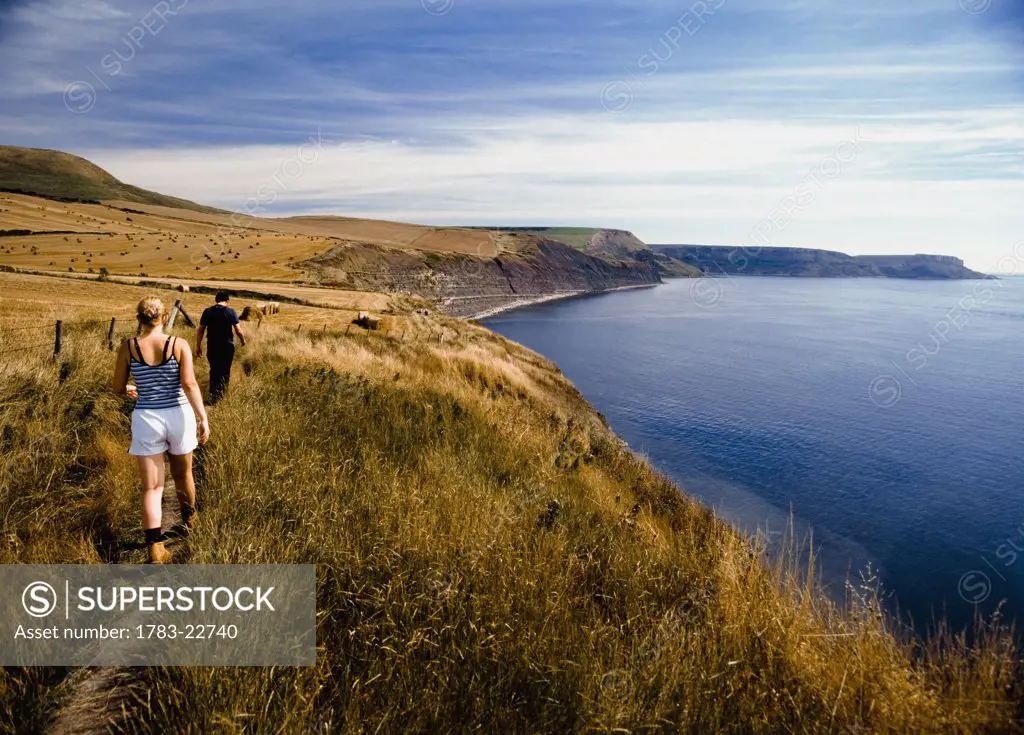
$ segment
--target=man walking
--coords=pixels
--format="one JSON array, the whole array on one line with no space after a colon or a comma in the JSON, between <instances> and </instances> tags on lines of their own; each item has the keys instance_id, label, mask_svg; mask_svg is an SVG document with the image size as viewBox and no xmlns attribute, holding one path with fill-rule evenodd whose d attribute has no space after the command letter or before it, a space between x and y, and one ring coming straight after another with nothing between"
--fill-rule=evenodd
<instances>
[{"instance_id":1,"label":"man walking","mask_svg":"<svg viewBox=\"0 0 1024 735\"><path fill-rule=\"evenodd\" d=\"M238 335L241 345L245 346L245 336L240 326L240 321L235 311L228 306L229 294L225 292L218 292L215 298L215 305L206 309L202 315L197 335L196 357L203 357L203 337L208 333L208 349L207 354L210 365L210 403L215 403L225 396L229 385L231 368L235 350L234 335Z\"/></svg>"}]
</instances>

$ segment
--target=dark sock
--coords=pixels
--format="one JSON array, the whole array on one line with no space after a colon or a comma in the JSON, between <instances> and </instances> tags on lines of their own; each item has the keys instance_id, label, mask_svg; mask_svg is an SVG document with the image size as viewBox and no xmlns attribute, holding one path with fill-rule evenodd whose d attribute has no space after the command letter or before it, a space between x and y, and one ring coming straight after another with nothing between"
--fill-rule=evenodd
<instances>
[{"instance_id":1,"label":"dark sock","mask_svg":"<svg viewBox=\"0 0 1024 735\"><path fill-rule=\"evenodd\" d=\"M195 514L195 510L194 506L189 505L185 504L181 504L180 509L181 518L184 525L187 525L192 516Z\"/></svg>"},{"instance_id":2,"label":"dark sock","mask_svg":"<svg viewBox=\"0 0 1024 735\"><path fill-rule=\"evenodd\" d=\"M145 540L147 544L154 544L163 541L163 535L162 528L159 527L151 529L144 529Z\"/></svg>"}]
</instances>

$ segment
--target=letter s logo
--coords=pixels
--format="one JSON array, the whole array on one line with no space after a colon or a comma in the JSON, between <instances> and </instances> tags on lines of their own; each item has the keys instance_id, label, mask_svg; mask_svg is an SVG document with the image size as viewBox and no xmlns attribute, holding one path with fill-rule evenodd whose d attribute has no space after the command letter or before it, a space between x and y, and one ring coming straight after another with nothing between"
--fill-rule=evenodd
<instances>
[{"instance_id":1,"label":"letter s logo","mask_svg":"<svg viewBox=\"0 0 1024 735\"><path fill-rule=\"evenodd\" d=\"M57 606L57 596L53 587L46 582L38 581L30 584L24 589L22 599L24 609L30 615L37 618L45 617L51 614Z\"/></svg>"}]
</instances>

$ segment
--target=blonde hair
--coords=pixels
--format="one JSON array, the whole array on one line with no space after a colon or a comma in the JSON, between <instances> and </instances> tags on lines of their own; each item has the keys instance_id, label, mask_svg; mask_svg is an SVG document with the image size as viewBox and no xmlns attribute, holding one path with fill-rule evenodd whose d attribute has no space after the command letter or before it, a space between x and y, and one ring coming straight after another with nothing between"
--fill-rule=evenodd
<instances>
[{"instance_id":1,"label":"blonde hair","mask_svg":"<svg viewBox=\"0 0 1024 735\"><path fill-rule=\"evenodd\" d=\"M151 326L155 326L162 323L167 314L166 309L162 301L156 296L147 296L140 301L137 307L137 317L141 325Z\"/></svg>"}]
</instances>

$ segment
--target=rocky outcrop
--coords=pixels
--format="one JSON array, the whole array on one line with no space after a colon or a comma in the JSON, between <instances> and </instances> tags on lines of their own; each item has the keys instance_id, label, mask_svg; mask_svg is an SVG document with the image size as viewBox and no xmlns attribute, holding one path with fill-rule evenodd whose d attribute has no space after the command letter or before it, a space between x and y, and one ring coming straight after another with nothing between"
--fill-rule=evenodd
<instances>
[{"instance_id":1,"label":"rocky outcrop","mask_svg":"<svg viewBox=\"0 0 1024 735\"><path fill-rule=\"evenodd\" d=\"M631 232L621 230L601 229L595 231L589 239L584 248L584 252L594 255L627 259L632 257L639 252L649 252L648 246Z\"/></svg>"},{"instance_id":2,"label":"rocky outcrop","mask_svg":"<svg viewBox=\"0 0 1024 735\"><path fill-rule=\"evenodd\" d=\"M927 255L920 254L903 256L851 256L840 252L802 248L697 246L693 245L652 245L654 252L676 259L699 269L707 275L752 275L823 277L878 277L920 279L979 279L987 276L967 268L961 259L949 256Z\"/></svg>"},{"instance_id":3,"label":"rocky outcrop","mask_svg":"<svg viewBox=\"0 0 1024 735\"><path fill-rule=\"evenodd\" d=\"M491 228L500 231L562 243L590 255L612 261L638 262L656 266L661 277L698 277L702 275L700 271L692 266L663 254L653 252L650 247L631 232L624 230L601 228L564 227L521 227L517 228Z\"/></svg>"},{"instance_id":4,"label":"rocky outcrop","mask_svg":"<svg viewBox=\"0 0 1024 735\"><path fill-rule=\"evenodd\" d=\"M587 244L584 251L590 254L602 257L643 262L655 265L662 277L698 277L702 275L698 269L666 254L654 252L650 247L629 231L602 229L595 232Z\"/></svg>"},{"instance_id":5,"label":"rocky outcrop","mask_svg":"<svg viewBox=\"0 0 1024 735\"><path fill-rule=\"evenodd\" d=\"M661 282L656 264L633 260L615 261L592 256L554 240L538 239L532 245L492 258L482 258L462 254L388 249L360 243L344 243L296 266L323 284L348 289L412 293L436 301L446 313L458 316L472 316L529 300L562 295L593 293L631 286L653 285Z\"/></svg>"}]
</instances>

